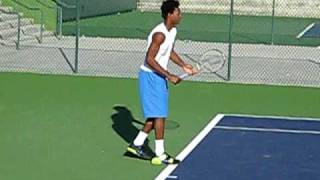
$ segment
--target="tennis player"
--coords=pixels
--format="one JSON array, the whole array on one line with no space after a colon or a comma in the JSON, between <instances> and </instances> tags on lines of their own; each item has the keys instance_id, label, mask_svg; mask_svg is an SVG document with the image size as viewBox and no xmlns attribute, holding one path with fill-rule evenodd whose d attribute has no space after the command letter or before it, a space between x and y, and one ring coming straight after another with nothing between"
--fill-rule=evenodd
<instances>
[{"instance_id":1,"label":"tennis player","mask_svg":"<svg viewBox=\"0 0 320 180\"><path fill-rule=\"evenodd\" d=\"M176 26L180 21L182 17L179 7L179 2L175 0L167 0L162 3L161 10L164 21L155 27L148 36L147 51L145 60L143 65L141 65L139 75L140 100L143 113L146 120L144 127L140 131L132 143L127 147L127 151L142 158L151 159L151 163L156 165L167 164L177 164L179 161L165 152L164 141L165 120L168 115L168 89L167 80L174 84L178 84L182 80L176 75L172 74L167 70L167 66L169 59L182 68L183 71L191 75L197 73L193 66L184 62L174 50L174 44L177 31ZM148 135L153 128L155 131L155 157L150 157L144 149L143 145Z\"/></svg>"}]
</instances>

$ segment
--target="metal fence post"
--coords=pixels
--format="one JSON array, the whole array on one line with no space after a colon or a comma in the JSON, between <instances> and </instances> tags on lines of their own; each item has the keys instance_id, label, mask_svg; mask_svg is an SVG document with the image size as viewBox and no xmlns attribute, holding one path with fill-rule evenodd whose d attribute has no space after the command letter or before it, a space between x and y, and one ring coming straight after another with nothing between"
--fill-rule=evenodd
<instances>
[{"instance_id":1,"label":"metal fence post","mask_svg":"<svg viewBox=\"0 0 320 180\"><path fill-rule=\"evenodd\" d=\"M273 0L272 9L272 17L271 32L271 42L272 46L274 43L274 20L275 16L274 18L275 14L275 0Z\"/></svg>"},{"instance_id":2,"label":"metal fence post","mask_svg":"<svg viewBox=\"0 0 320 180\"><path fill-rule=\"evenodd\" d=\"M21 18L19 13L17 13L18 17L18 27L17 38L16 49L19 50L20 48L20 39L21 27L20 29L21 23Z\"/></svg>"},{"instance_id":3,"label":"metal fence post","mask_svg":"<svg viewBox=\"0 0 320 180\"><path fill-rule=\"evenodd\" d=\"M80 17L80 0L77 0L76 3L76 42L75 57L75 73L78 73L78 61L79 55L78 57L79 51L79 43L80 29L79 25Z\"/></svg>"},{"instance_id":4,"label":"metal fence post","mask_svg":"<svg viewBox=\"0 0 320 180\"><path fill-rule=\"evenodd\" d=\"M40 10L40 22L41 20L40 24L41 22L40 29L40 43L42 43L43 37L44 23L44 15L42 10Z\"/></svg>"},{"instance_id":5,"label":"metal fence post","mask_svg":"<svg viewBox=\"0 0 320 180\"><path fill-rule=\"evenodd\" d=\"M227 80L229 81L231 78L231 69L232 53L232 39L233 23L233 18L234 4L234 0L231 0L230 14L229 17L229 37L228 41L229 45L228 50L228 69Z\"/></svg>"},{"instance_id":6,"label":"metal fence post","mask_svg":"<svg viewBox=\"0 0 320 180\"><path fill-rule=\"evenodd\" d=\"M59 39L61 39L62 35L62 7L59 7L57 4L57 28L56 26L57 30L56 28L57 34Z\"/></svg>"}]
</instances>

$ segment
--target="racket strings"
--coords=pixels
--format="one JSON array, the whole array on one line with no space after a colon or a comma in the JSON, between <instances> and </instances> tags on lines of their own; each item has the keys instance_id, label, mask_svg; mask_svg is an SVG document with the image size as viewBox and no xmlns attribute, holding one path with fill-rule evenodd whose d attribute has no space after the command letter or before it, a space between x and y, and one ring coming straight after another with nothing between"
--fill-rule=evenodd
<instances>
[{"instance_id":1,"label":"racket strings","mask_svg":"<svg viewBox=\"0 0 320 180\"><path fill-rule=\"evenodd\" d=\"M186 54L185 55L189 60L196 63L196 66L200 74L211 74L216 72L221 69L224 65L226 60L226 58L223 52L219 50L215 49L212 49L208 51L201 55L199 59L198 58L196 59ZM186 73L179 76L182 80L190 75Z\"/></svg>"},{"instance_id":2,"label":"racket strings","mask_svg":"<svg viewBox=\"0 0 320 180\"><path fill-rule=\"evenodd\" d=\"M224 58L222 54L216 54L210 53L212 54L207 54L201 58L200 65L201 63L200 68L201 72L207 73L211 73L215 72L221 68L224 64Z\"/></svg>"}]
</instances>

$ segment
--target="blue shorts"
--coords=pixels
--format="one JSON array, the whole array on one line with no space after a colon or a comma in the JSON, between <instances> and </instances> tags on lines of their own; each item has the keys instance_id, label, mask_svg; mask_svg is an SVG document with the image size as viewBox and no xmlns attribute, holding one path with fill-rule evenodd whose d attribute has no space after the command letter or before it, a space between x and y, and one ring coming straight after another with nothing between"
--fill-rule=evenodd
<instances>
[{"instance_id":1,"label":"blue shorts","mask_svg":"<svg viewBox=\"0 0 320 180\"><path fill-rule=\"evenodd\" d=\"M168 89L167 80L163 77L158 74L153 72L149 72L142 70L140 70L139 75L139 80L140 100L143 113L145 119L150 118L166 118L168 115Z\"/></svg>"}]
</instances>

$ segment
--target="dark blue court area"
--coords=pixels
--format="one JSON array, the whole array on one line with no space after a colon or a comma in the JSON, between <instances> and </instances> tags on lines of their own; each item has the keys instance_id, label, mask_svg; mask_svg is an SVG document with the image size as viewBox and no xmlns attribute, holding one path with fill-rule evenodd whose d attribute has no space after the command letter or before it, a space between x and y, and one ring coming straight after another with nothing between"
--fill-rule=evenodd
<instances>
[{"instance_id":1,"label":"dark blue court area","mask_svg":"<svg viewBox=\"0 0 320 180\"><path fill-rule=\"evenodd\" d=\"M298 38L320 38L320 24L319 24L314 23L310 25L303 30L297 37Z\"/></svg>"},{"instance_id":2,"label":"dark blue court area","mask_svg":"<svg viewBox=\"0 0 320 180\"><path fill-rule=\"evenodd\" d=\"M213 180L316 180L320 179L320 121L309 119L298 119L254 117L224 116L216 125L202 140L171 173L166 179L197 180L204 180L208 179Z\"/></svg>"}]
</instances>

